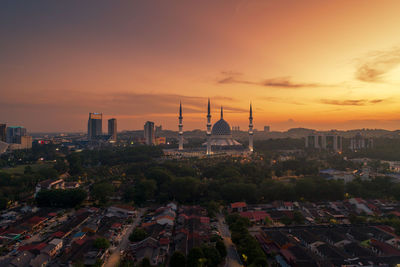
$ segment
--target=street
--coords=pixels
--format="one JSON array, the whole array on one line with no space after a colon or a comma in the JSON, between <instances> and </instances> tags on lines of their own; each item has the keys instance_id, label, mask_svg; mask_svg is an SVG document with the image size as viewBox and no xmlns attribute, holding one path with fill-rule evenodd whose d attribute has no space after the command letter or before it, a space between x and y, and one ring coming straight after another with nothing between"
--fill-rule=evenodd
<instances>
[{"instance_id":1,"label":"street","mask_svg":"<svg viewBox=\"0 0 400 267\"><path fill-rule=\"evenodd\" d=\"M233 244L228 226L224 223L224 218L222 214L218 214L218 229L220 232L223 238L225 245L227 249L227 255L226 260L225 267L236 267L243 266L243 265L237 252L234 244Z\"/></svg>"},{"instance_id":2,"label":"street","mask_svg":"<svg viewBox=\"0 0 400 267\"><path fill-rule=\"evenodd\" d=\"M147 209L139 209L137 216L132 224L128 229L124 231L123 235L119 244L114 250L110 256L109 256L104 265L106 267L114 267L118 265L120 259L121 253L119 253L123 250L127 249L129 242L129 236L130 234L139 223L141 221L141 217Z\"/></svg>"}]
</instances>

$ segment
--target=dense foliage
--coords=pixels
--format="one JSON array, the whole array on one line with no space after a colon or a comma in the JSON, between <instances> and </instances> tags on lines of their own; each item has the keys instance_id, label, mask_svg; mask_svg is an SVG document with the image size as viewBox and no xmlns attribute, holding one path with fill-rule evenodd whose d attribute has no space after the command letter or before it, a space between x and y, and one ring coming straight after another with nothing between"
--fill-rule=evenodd
<instances>
[{"instance_id":1,"label":"dense foliage","mask_svg":"<svg viewBox=\"0 0 400 267\"><path fill-rule=\"evenodd\" d=\"M78 188L79 189L70 189L64 190L60 189L48 190L41 190L36 196L36 201L38 206L45 207L55 207L68 208L75 207L79 205L86 199L87 195L86 191Z\"/></svg>"},{"instance_id":2,"label":"dense foliage","mask_svg":"<svg viewBox=\"0 0 400 267\"><path fill-rule=\"evenodd\" d=\"M138 242L144 240L148 235L146 231L140 228L135 228L132 232L129 237L129 240L132 242Z\"/></svg>"},{"instance_id":3,"label":"dense foliage","mask_svg":"<svg viewBox=\"0 0 400 267\"><path fill-rule=\"evenodd\" d=\"M250 221L246 218L244 218L237 214L231 214L226 217L226 222L228 223L230 230L232 234L232 240L235 244L239 254L242 260L247 266L258 267L263 267L268 266L266 256L262 250L257 240L248 232L248 228L250 225Z\"/></svg>"},{"instance_id":4,"label":"dense foliage","mask_svg":"<svg viewBox=\"0 0 400 267\"><path fill-rule=\"evenodd\" d=\"M96 239L95 240L93 244L94 247L98 249L106 249L110 247L110 243L108 239L100 237Z\"/></svg>"}]
</instances>

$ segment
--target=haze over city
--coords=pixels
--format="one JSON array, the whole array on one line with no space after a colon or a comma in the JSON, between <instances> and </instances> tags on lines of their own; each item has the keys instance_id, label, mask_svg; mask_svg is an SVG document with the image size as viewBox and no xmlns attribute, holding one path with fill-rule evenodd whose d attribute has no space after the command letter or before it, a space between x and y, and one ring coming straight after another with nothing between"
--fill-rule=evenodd
<instances>
[{"instance_id":1,"label":"haze over city","mask_svg":"<svg viewBox=\"0 0 400 267\"><path fill-rule=\"evenodd\" d=\"M373 128L398 129L400 68L399 1L350 1L346 0L328 1L227 1L46 1L0 1L0 34L3 38L0 44L0 120L10 125L25 125L31 132L60 131L85 131L88 112L102 112L105 118L117 117L120 129L142 129L145 120L151 120L167 129L176 129L179 100L184 104L185 129L204 129L207 97L213 98L212 111L215 119L220 105L224 105L225 117L245 129L248 122L248 104L253 103L256 129L269 124L272 130L284 130L294 127L308 127L322 130L331 129Z\"/></svg>"}]
</instances>

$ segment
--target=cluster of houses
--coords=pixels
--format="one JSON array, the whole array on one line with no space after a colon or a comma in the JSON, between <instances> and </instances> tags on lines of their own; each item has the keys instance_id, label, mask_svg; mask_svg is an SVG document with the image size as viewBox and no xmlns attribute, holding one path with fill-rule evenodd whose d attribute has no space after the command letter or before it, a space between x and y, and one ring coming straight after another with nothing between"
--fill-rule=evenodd
<instances>
[{"instance_id":1,"label":"cluster of houses","mask_svg":"<svg viewBox=\"0 0 400 267\"><path fill-rule=\"evenodd\" d=\"M242 216L247 218L252 222L258 224L267 224L270 226L284 226L283 219L294 220L295 213L300 214L303 220L302 224L309 225L314 225L324 223L347 224L351 224L351 217L362 215L377 216L395 216L400 217L400 203L396 201L381 200L375 199L367 200L360 198L352 198L341 201L319 202L316 203L306 202L275 201L268 204L248 205L244 202L231 203L228 208L230 212L236 212Z\"/></svg>"},{"instance_id":2,"label":"cluster of houses","mask_svg":"<svg viewBox=\"0 0 400 267\"><path fill-rule=\"evenodd\" d=\"M211 233L210 220L205 209L199 206L180 206L179 209L175 203L171 203L164 207L160 207L146 214L143 219L140 227L148 234L144 240L137 242L133 242L126 256L134 261L139 262L145 258L149 259L152 265L165 264L171 254L175 251L180 251L186 256L192 248L201 246L204 243L209 243Z\"/></svg>"},{"instance_id":3,"label":"cluster of houses","mask_svg":"<svg viewBox=\"0 0 400 267\"><path fill-rule=\"evenodd\" d=\"M296 266L345 266L392 266L400 261L400 238L395 232L394 228L381 224L351 224L351 217L362 216L375 216L400 217L400 202L374 199L368 200L360 198L351 198L343 201L325 202L320 203L275 201L267 204L253 205L248 205L244 202L231 203L228 210L248 219L255 224L251 231L259 242L265 253L274 257L278 265L283 267ZM284 224L282 218L294 219L295 213L301 214L302 222L297 224L293 219L288 225Z\"/></svg>"},{"instance_id":4,"label":"cluster of houses","mask_svg":"<svg viewBox=\"0 0 400 267\"><path fill-rule=\"evenodd\" d=\"M265 253L274 257L279 265L285 267L293 266L298 267L305 266L309 267L318 266L344 266L392 266L400 261L399 238L391 227L380 225L359 226L355 225L316 225L312 226L301 226L283 227L263 228L256 237Z\"/></svg>"},{"instance_id":5,"label":"cluster of houses","mask_svg":"<svg viewBox=\"0 0 400 267\"><path fill-rule=\"evenodd\" d=\"M94 207L84 208L74 211L67 212L63 210L51 209L44 208L38 209L31 209L28 211L24 208L17 210L10 211L0 216L0 238L1 246L5 252L0 259L0 266L24 267L49 266L64 264L68 265L73 263L80 262L86 265L93 265L100 259L105 259L108 255L108 250L96 248L93 244L97 238L105 238L109 240L112 245L116 245L120 242L123 229L129 224L129 220L137 214L132 207L126 206L113 206L106 209L99 209Z\"/></svg>"}]
</instances>

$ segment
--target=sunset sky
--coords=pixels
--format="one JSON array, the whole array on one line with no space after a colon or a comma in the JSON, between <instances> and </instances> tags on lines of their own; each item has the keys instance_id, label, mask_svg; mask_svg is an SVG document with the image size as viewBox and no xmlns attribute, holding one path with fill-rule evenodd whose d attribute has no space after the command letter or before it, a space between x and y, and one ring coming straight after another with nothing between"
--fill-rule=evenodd
<instances>
[{"instance_id":1,"label":"sunset sky","mask_svg":"<svg viewBox=\"0 0 400 267\"><path fill-rule=\"evenodd\" d=\"M63 1L1 0L0 5L0 123L5 122L10 125L23 125L31 132L62 131L86 131L88 112L102 112L104 119L117 117L119 130L142 129L145 120L151 120L165 128L177 130L179 100L183 105L184 129L205 129L207 97L211 99L214 123L218 118L220 105L225 106L224 118L233 126L240 125L243 130L248 124L248 103L253 102L255 128L262 129L264 125L271 125L272 130L284 130L294 127L306 127L320 129L340 129L371 128L400 129L400 0L228 0L174 1L170 0L122 1Z\"/></svg>"}]
</instances>

